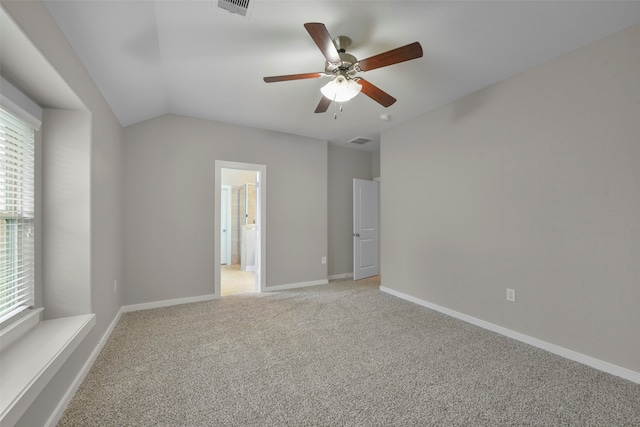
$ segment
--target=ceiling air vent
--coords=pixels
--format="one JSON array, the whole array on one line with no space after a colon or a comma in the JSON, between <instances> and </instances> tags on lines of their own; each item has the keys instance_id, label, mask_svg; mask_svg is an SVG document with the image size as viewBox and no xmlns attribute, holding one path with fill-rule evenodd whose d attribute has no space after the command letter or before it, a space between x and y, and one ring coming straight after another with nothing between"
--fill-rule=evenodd
<instances>
[{"instance_id":1,"label":"ceiling air vent","mask_svg":"<svg viewBox=\"0 0 640 427\"><path fill-rule=\"evenodd\" d=\"M347 142L350 142L348 143L358 144L362 145L372 140L371 138L361 137L357 137L353 139Z\"/></svg>"},{"instance_id":2,"label":"ceiling air vent","mask_svg":"<svg viewBox=\"0 0 640 427\"><path fill-rule=\"evenodd\" d=\"M246 17L251 3L256 0L218 0L218 7L228 11L232 13L240 15Z\"/></svg>"}]
</instances>

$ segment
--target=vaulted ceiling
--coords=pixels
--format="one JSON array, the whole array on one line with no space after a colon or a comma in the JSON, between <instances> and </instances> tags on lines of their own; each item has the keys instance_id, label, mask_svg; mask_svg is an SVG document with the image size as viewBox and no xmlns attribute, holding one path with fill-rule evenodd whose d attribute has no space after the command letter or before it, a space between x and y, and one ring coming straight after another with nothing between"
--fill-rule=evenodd
<instances>
[{"instance_id":1,"label":"vaulted ceiling","mask_svg":"<svg viewBox=\"0 0 640 427\"><path fill-rule=\"evenodd\" d=\"M640 22L640 2L598 1L282 1L252 0L246 17L219 9L217 0L189 1L56 1L46 2L48 9L97 84L123 126L134 124L167 113L171 113L325 139L336 144L371 150L379 148L379 132L620 30ZM264 76L324 71L325 58L302 25L308 22L323 22L333 38L342 34L353 40L348 52L361 59L416 41L422 45L424 57L362 73L367 80L397 98L397 102L387 109L362 94L345 104L335 120L333 105L324 114L315 114L314 110L321 97L320 88L328 78L265 83ZM373 138L372 142L359 147L346 142L358 136ZM391 120L381 121L380 114L388 114Z\"/></svg>"}]
</instances>

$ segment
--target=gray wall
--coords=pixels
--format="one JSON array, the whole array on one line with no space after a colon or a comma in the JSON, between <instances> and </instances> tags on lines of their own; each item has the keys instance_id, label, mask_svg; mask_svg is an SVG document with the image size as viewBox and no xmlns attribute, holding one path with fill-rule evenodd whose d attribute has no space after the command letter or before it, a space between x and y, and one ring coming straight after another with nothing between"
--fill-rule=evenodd
<instances>
[{"instance_id":1,"label":"gray wall","mask_svg":"<svg viewBox=\"0 0 640 427\"><path fill-rule=\"evenodd\" d=\"M50 217L43 221L43 266L52 270L53 276L43 278L44 305L55 309L48 312L48 318L89 311L96 313L96 325L57 373L18 422L19 426L43 425L57 406L122 306L122 291L113 293L113 280L123 278L123 171L122 167L123 139L122 129L88 74L41 2L3 2L3 7L31 40L36 49L33 53L44 56L50 67L59 77L50 80L41 67L27 67L18 74L20 82L29 95L49 109L43 120L43 179L51 179L49 184L78 181L69 191L79 191L67 200L68 205L62 206L45 182L42 195L44 215L61 215L76 207L74 217L81 220L71 225L63 219ZM75 140L47 145L47 129L54 133L82 117ZM72 90L86 107L82 111L66 112L61 111L76 103L58 96ZM66 150L73 148L78 164L70 166L52 162L54 158L69 154ZM81 256L73 260L66 258L58 265L52 257L55 251L83 252ZM47 280L64 278L67 273L72 286L54 286L55 293L47 292ZM50 227L59 227L60 221L71 228L72 239L65 239L62 231ZM60 297L78 301L74 307L57 304ZM51 82L62 82L66 87L54 86ZM90 119L90 126L86 126L86 119Z\"/></svg>"},{"instance_id":2,"label":"gray wall","mask_svg":"<svg viewBox=\"0 0 640 427\"><path fill-rule=\"evenodd\" d=\"M215 160L222 160L267 165L266 260L267 287L325 280L328 266L321 264L321 258L327 254L327 141L172 115L167 115L125 128L126 147L125 152L125 211L127 220L125 226L126 284L125 305L214 294L214 194Z\"/></svg>"},{"instance_id":3,"label":"gray wall","mask_svg":"<svg viewBox=\"0 0 640 427\"><path fill-rule=\"evenodd\" d=\"M90 286L91 265L90 260L91 246L90 209L91 115L84 111L72 111L56 109L44 109L42 136L44 143L42 149L42 237L42 262L44 319L48 319L92 313Z\"/></svg>"},{"instance_id":4,"label":"gray wall","mask_svg":"<svg viewBox=\"0 0 640 427\"><path fill-rule=\"evenodd\" d=\"M374 178L381 177L380 162L380 150L377 151L373 152L372 153L372 175Z\"/></svg>"},{"instance_id":5,"label":"gray wall","mask_svg":"<svg viewBox=\"0 0 640 427\"><path fill-rule=\"evenodd\" d=\"M329 276L353 274L353 178L372 180L372 153L367 151L353 149L329 145L328 150L328 179L327 183L328 193L328 243L329 247L328 258L328 272Z\"/></svg>"},{"instance_id":6,"label":"gray wall","mask_svg":"<svg viewBox=\"0 0 640 427\"><path fill-rule=\"evenodd\" d=\"M637 329L640 318L640 24L629 29L533 69L385 132L382 136L381 167L384 174L382 189L383 286L640 373L640 342ZM516 289L517 303L507 302L504 294L507 287Z\"/></svg>"}]
</instances>

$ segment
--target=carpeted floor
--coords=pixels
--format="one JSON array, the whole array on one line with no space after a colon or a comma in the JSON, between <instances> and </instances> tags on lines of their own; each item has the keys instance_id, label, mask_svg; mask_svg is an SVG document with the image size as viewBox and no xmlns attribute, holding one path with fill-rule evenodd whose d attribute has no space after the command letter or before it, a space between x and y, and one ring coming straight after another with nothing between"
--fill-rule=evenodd
<instances>
[{"instance_id":1,"label":"carpeted floor","mask_svg":"<svg viewBox=\"0 0 640 427\"><path fill-rule=\"evenodd\" d=\"M240 293L255 292L255 276L253 271L242 271L239 264L235 264L233 265L224 265L220 267L221 277L221 296L231 295Z\"/></svg>"},{"instance_id":2,"label":"carpeted floor","mask_svg":"<svg viewBox=\"0 0 640 427\"><path fill-rule=\"evenodd\" d=\"M225 297L219 300L124 314L105 347L61 419L59 426L414 426L418 425L459 426L640 426L640 386L396 298L378 291L376 280L356 282L345 280L322 286L264 294L254 293Z\"/></svg>"}]
</instances>

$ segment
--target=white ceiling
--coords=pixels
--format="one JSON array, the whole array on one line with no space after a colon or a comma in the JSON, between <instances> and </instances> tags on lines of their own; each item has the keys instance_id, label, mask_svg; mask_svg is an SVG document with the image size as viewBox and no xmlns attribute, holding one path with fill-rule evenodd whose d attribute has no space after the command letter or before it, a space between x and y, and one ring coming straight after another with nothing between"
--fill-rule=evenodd
<instances>
[{"instance_id":1,"label":"white ceiling","mask_svg":"<svg viewBox=\"0 0 640 427\"><path fill-rule=\"evenodd\" d=\"M253 0L248 19L219 9L216 0L190 1L56 1L46 2L48 9L90 73L123 126L171 113L325 139L335 144L371 150L379 149L379 132L634 24L640 22L640 2L596 1L282 1ZM266 76L324 71L324 57L302 25L307 22L323 22L332 36L345 35L354 41L348 52L361 59L416 41L420 42L425 53L422 58L363 73L363 77L399 100L391 107L384 108L363 94L344 104L344 110L334 121L333 106L324 114L314 114L325 79L301 80L266 84L261 78ZM345 142L357 136L371 137L375 140L360 147ZM392 117L387 123L379 118L384 112Z\"/></svg>"}]
</instances>

